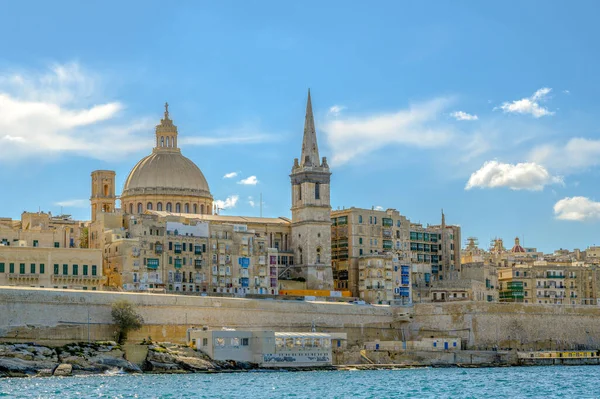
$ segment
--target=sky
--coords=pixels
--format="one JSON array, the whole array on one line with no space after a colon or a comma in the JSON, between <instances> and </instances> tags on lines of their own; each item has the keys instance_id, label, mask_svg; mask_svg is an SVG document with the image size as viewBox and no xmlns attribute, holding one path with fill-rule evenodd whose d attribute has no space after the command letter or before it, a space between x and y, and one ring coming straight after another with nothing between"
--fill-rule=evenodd
<instances>
[{"instance_id":1,"label":"sky","mask_svg":"<svg viewBox=\"0 0 600 399\"><path fill-rule=\"evenodd\" d=\"M600 12L598 2L520 1L487 2L477 1L364 2L346 1L271 2L204 1L3 2L0 31L0 216L18 219L22 211L49 211L89 220L90 172L99 169L116 170L118 194L131 168L153 148L154 132L168 100L171 118L178 127L182 153L199 165L223 214L259 216L262 193L264 216L290 216L290 173L294 158L300 156L307 90L311 92L321 156L326 156L332 169L331 192L332 207L395 208L414 222L437 224L443 208L447 223L461 225L463 239L474 235L484 249L498 236L509 248L517 235L525 246L549 252L559 248L582 248L600 243L600 62L596 17Z\"/></svg>"}]
</instances>

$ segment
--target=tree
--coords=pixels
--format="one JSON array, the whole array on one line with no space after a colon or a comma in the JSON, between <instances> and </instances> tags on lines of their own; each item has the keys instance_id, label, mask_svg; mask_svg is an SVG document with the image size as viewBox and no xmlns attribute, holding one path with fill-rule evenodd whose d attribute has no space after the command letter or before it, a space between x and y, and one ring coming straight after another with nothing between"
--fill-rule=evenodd
<instances>
[{"instance_id":1,"label":"tree","mask_svg":"<svg viewBox=\"0 0 600 399\"><path fill-rule=\"evenodd\" d=\"M87 227L85 227L81 229L80 238L80 248L88 248L89 246L89 228Z\"/></svg>"},{"instance_id":2,"label":"tree","mask_svg":"<svg viewBox=\"0 0 600 399\"><path fill-rule=\"evenodd\" d=\"M143 317L137 312L132 304L125 300L124 300L113 303L111 314L114 322L118 328L118 341L120 345L125 341L129 332L132 331L139 330L142 326L144 322Z\"/></svg>"}]
</instances>

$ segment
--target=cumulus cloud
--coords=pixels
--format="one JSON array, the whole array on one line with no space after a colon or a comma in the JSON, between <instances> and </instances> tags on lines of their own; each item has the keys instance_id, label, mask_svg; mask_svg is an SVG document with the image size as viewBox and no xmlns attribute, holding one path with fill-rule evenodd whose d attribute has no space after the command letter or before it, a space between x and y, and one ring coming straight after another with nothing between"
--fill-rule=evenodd
<instances>
[{"instance_id":1,"label":"cumulus cloud","mask_svg":"<svg viewBox=\"0 0 600 399\"><path fill-rule=\"evenodd\" d=\"M253 175L239 181L238 184L245 185L255 185L259 182L256 176Z\"/></svg>"},{"instance_id":2,"label":"cumulus cloud","mask_svg":"<svg viewBox=\"0 0 600 399\"><path fill-rule=\"evenodd\" d=\"M235 207L239 199L239 195L232 195L223 200L215 200L214 203L219 210L229 209Z\"/></svg>"},{"instance_id":3,"label":"cumulus cloud","mask_svg":"<svg viewBox=\"0 0 600 399\"><path fill-rule=\"evenodd\" d=\"M148 120L140 119L124 123L119 117L124 107L120 102L103 100L98 88L98 77L85 71L76 63L61 65L55 65L42 73L28 72L0 72L0 144L0 160L11 161L43 155L45 158L69 153L100 159L117 159L123 155L137 151L151 144L152 136L142 137L139 132L152 129Z\"/></svg>"},{"instance_id":4,"label":"cumulus cloud","mask_svg":"<svg viewBox=\"0 0 600 399\"><path fill-rule=\"evenodd\" d=\"M332 152L332 165L341 165L359 157L367 155L379 149L389 145L404 145L419 148L432 148L441 146L449 142L454 135L446 127L442 127L435 120L448 105L451 100L443 98L439 98L425 103L413 105L406 109L395 112L370 115L359 117L347 117L328 120L323 127L330 148Z\"/></svg>"},{"instance_id":5,"label":"cumulus cloud","mask_svg":"<svg viewBox=\"0 0 600 399\"><path fill-rule=\"evenodd\" d=\"M547 144L539 146L533 149L530 154L530 159L536 162L561 171L570 172L585 169L594 166L600 165L600 140L595 140L583 138L572 138L565 144Z\"/></svg>"},{"instance_id":6,"label":"cumulus cloud","mask_svg":"<svg viewBox=\"0 0 600 399\"><path fill-rule=\"evenodd\" d=\"M236 172L229 172L231 173L226 173L223 177L224 179L228 179L232 178L237 177L238 173Z\"/></svg>"},{"instance_id":7,"label":"cumulus cloud","mask_svg":"<svg viewBox=\"0 0 600 399\"><path fill-rule=\"evenodd\" d=\"M478 170L471 175L464 189L469 190L476 187L483 188L488 188L507 187L514 190L542 190L544 186L551 184L562 184L562 179L556 176L552 176L543 166L533 163L523 163L513 164L501 163L497 161L488 161Z\"/></svg>"},{"instance_id":8,"label":"cumulus cloud","mask_svg":"<svg viewBox=\"0 0 600 399\"><path fill-rule=\"evenodd\" d=\"M55 202L54 205L64 207L87 208L90 204L90 203L88 199L73 199L71 200L67 200Z\"/></svg>"},{"instance_id":9,"label":"cumulus cloud","mask_svg":"<svg viewBox=\"0 0 600 399\"><path fill-rule=\"evenodd\" d=\"M449 115L459 121L471 121L478 120L478 116L473 114L471 114L461 111L456 111L452 113Z\"/></svg>"},{"instance_id":10,"label":"cumulus cloud","mask_svg":"<svg viewBox=\"0 0 600 399\"><path fill-rule=\"evenodd\" d=\"M530 114L536 118L539 118L545 116L553 115L555 113L540 105L540 103L546 100L548 95L552 89L550 88L541 88L535 92L532 96L510 102L504 102L499 108L503 110L504 113L509 113Z\"/></svg>"},{"instance_id":11,"label":"cumulus cloud","mask_svg":"<svg viewBox=\"0 0 600 399\"><path fill-rule=\"evenodd\" d=\"M335 105L329 108L329 114L334 116L338 116L339 115L341 111L342 111L347 108L346 107L341 105Z\"/></svg>"},{"instance_id":12,"label":"cumulus cloud","mask_svg":"<svg viewBox=\"0 0 600 399\"><path fill-rule=\"evenodd\" d=\"M248 203L251 207L255 207L256 205L256 204L252 196L249 196L248 199Z\"/></svg>"},{"instance_id":13,"label":"cumulus cloud","mask_svg":"<svg viewBox=\"0 0 600 399\"><path fill-rule=\"evenodd\" d=\"M557 219L576 221L593 221L600 220L600 202L593 201L586 197L578 196L574 197L569 197L559 200L554 206L554 213Z\"/></svg>"},{"instance_id":14,"label":"cumulus cloud","mask_svg":"<svg viewBox=\"0 0 600 399\"><path fill-rule=\"evenodd\" d=\"M375 206L374 209L378 211L382 211L385 209L381 206Z\"/></svg>"}]
</instances>

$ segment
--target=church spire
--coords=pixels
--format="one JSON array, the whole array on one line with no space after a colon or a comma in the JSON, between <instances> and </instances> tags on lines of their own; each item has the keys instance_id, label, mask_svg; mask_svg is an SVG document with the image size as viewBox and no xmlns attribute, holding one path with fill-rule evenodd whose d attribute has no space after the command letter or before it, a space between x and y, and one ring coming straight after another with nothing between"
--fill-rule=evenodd
<instances>
[{"instance_id":1,"label":"church spire","mask_svg":"<svg viewBox=\"0 0 600 399\"><path fill-rule=\"evenodd\" d=\"M309 88L308 93L303 139L302 152L300 162L301 166L319 166L320 162L317 141L316 132L312 108L310 90Z\"/></svg>"}]
</instances>

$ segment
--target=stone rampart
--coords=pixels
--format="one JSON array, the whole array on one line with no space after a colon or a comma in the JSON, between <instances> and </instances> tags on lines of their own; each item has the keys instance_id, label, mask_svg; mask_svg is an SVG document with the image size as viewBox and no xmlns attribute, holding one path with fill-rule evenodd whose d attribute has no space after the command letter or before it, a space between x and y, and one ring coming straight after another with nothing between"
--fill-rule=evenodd
<instances>
[{"instance_id":1,"label":"stone rampart","mask_svg":"<svg viewBox=\"0 0 600 399\"><path fill-rule=\"evenodd\" d=\"M120 300L127 300L134 304L145 319L144 327L140 331L132 332L128 338L133 343L149 337L157 341L184 342L187 328L192 327L265 329L281 331L310 331L313 326L319 331L334 332L347 332L350 345L360 344L364 340L392 340L399 339L400 324L406 324L407 317L398 317L398 309L380 306L365 306L342 303L264 300L132 293L122 293L4 287L0 287L0 340L7 342L35 342L49 344L62 344L66 342L115 339L115 328L112 324L111 304Z\"/></svg>"},{"instance_id":2,"label":"stone rampart","mask_svg":"<svg viewBox=\"0 0 600 399\"><path fill-rule=\"evenodd\" d=\"M600 347L600 307L587 306L493 303L461 302L454 303L418 304L414 305L414 315L407 334L411 339L426 337L457 336L462 338L468 348L482 350L495 348L502 349L539 350L570 349L583 346L596 348Z\"/></svg>"}]
</instances>

